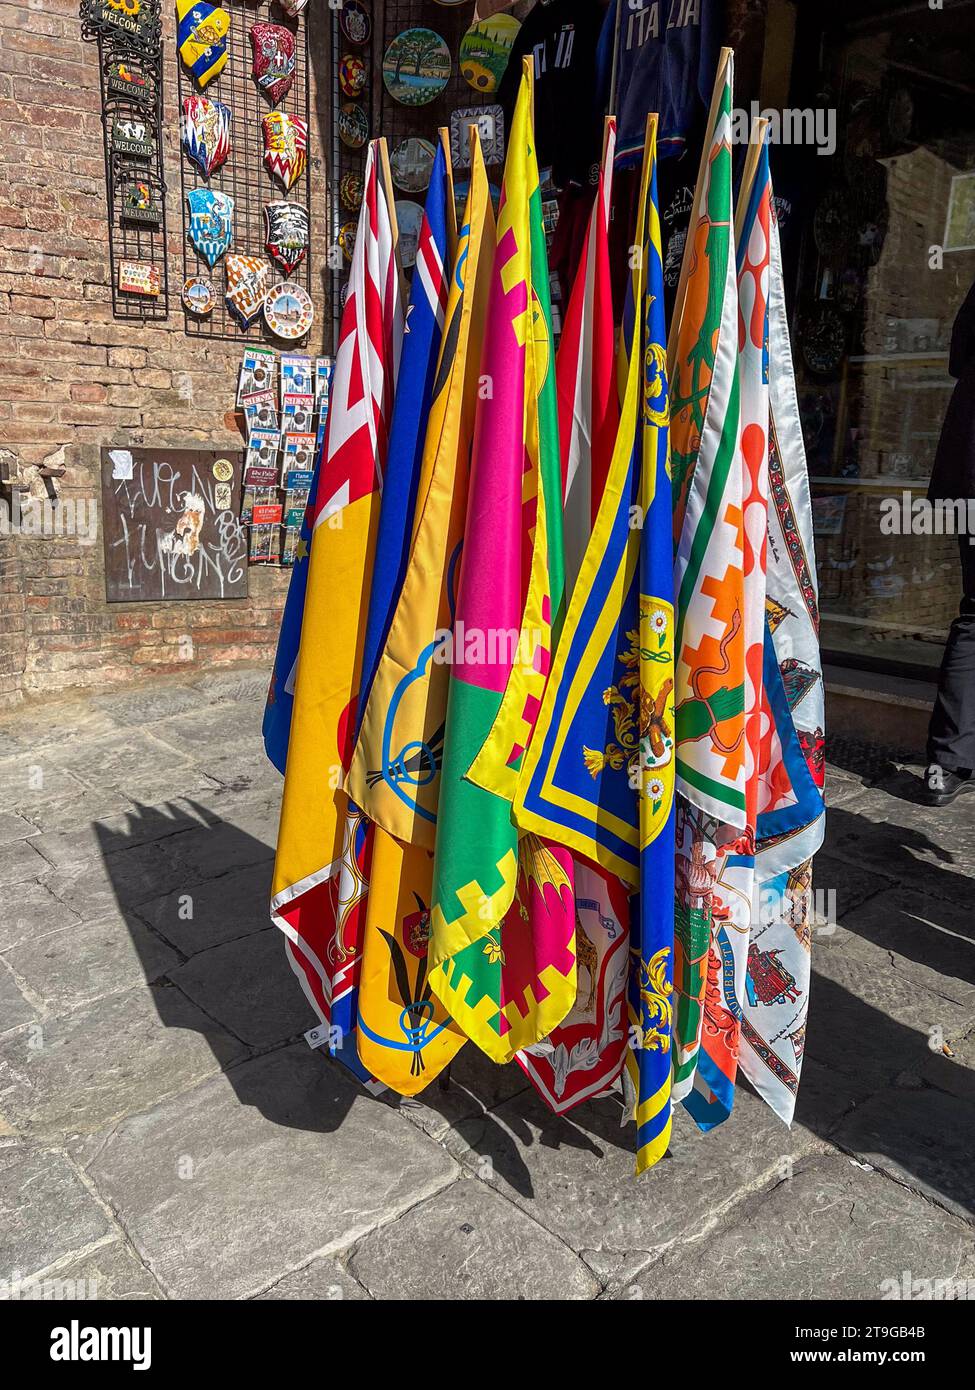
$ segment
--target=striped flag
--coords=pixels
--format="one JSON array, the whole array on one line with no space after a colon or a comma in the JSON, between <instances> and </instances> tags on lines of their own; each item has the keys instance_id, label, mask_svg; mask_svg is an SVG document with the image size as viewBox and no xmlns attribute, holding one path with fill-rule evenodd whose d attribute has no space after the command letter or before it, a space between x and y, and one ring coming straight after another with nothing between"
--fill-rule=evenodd
<instances>
[{"instance_id":1,"label":"striped flag","mask_svg":"<svg viewBox=\"0 0 975 1390\"><path fill-rule=\"evenodd\" d=\"M673 870L672 533L667 437L667 382L662 320L661 263L654 188L656 121L650 118L634 237L642 252L633 262L629 291L631 331L625 341L625 389L617 439L595 526L581 565L535 733L525 761L515 807L519 823L558 838L601 868L608 883L615 874L633 893L640 887L645 856L649 854L654 880L632 922L615 1038L599 1038L599 1065L622 1065L628 1027L636 1043L630 1061L633 1106L638 1125L638 1171L652 1164L666 1151L670 1127L670 980L673 937L672 898L666 887ZM642 506L644 526L633 527L633 516Z\"/></svg>"},{"instance_id":2,"label":"striped flag","mask_svg":"<svg viewBox=\"0 0 975 1390\"><path fill-rule=\"evenodd\" d=\"M736 233L737 245L739 415L738 463L741 478L742 592L742 638L744 650L744 750L745 829L721 823L714 838L716 874L713 886L712 917L700 1049L693 1087L684 1103L701 1128L709 1129L731 1115L739 1050L751 921L755 863L754 854L763 730L768 728L763 703L768 487L769 365L768 352L768 295L770 252L771 194L765 122L755 125L740 196L741 205Z\"/></svg>"},{"instance_id":3,"label":"striped flag","mask_svg":"<svg viewBox=\"0 0 975 1390\"><path fill-rule=\"evenodd\" d=\"M592 531L609 468L619 420L619 400L616 381L615 334L608 240L616 137L616 118L607 118L598 191L590 217L577 275L570 295L559 346L556 369L564 502L564 522L567 589L571 591Z\"/></svg>"},{"instance_id":4,"label":"striped flag","mask_svg":"<svg viewBox=\"0 0 975 1390\"><path fill-rule=\"evenodd\" d=\"M331 1029L330 1048L359 1075L363 1075L354 1044L355 1006L368 871L368 839L363 818L350 807L340 783L351 754L366 626L364 599L373 564L390 417L402 337L400 278L387 195L379 176L380 142L371 142L367 156L364 193L346 303L343 312L318 489L287 766L272 888L271 919L286 933L289 959L314 1010Z\"/></svg>"},{"instance_id":5,"label":"striped flag","mask_svg":"<svg viewBox=\"0 0 975 1390\"><path fill-rule=\"evenodd\" d=\"M676 782L677 789L675 927L674 1098L684 1099L693 1086L699 1052L712 924L726 913L727 899L716 885L728 861L749 848L745 842L745 722L744 563L742 529L743 484L739 445L738 313L733 230L731 135L733 56L728 48L721 53L667 350L671 391L671 440L674 496L676 625L675 654Z\"/></svg>"},{"instance_id":6,"label":"striped flag","mask_svg":"<svg viewBox=\"0 0 975 1390\"><path fill-rule=\"evenodd\" d=\"M573 587L590 539L610 467L619 419L608 239L616 129L615 119L607 118L599 185L565 319L556 365L560 446L564 492L565 558L567 590ZM579 855L574 862L576 894L577 995L569 1015L544 1040L518 1053L516 1059L553 1112L562 1114L611 1085L622 1068L626 1034L626 993L629 959L629 903L625 883Z\"/></svg>"},{"instance_id":7,"label":"striped flag","mask_svg":"<svg viewBox=\"0 0 975 1390\"><path fill-rule=\"evenodd\" d=\"M407 1096L421 1090L450 1059L464 1039L432 998L426 966L432 862L429 851L400 843L381 826L370 824L367 833L371 841L370 889L366 907L356 1025L358 1057L367 1073ZM424 449L447 307L450 241L447 218L454 205L452 184L442 141L436 152L420 232L390 434L364 652L362 686L365 710L384 651L407 571ZM368 781L362 787L362 802L347 780L352 803L368 814ZM373 759L362 743L363 717L353 762Z\"/></svg>"}]
</instances>

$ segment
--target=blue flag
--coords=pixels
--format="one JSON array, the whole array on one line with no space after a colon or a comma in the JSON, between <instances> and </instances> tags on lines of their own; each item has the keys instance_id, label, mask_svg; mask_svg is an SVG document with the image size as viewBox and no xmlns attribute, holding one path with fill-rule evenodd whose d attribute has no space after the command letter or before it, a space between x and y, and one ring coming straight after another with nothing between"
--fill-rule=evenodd
<instances>
[{"instance_id":1,"label":"blue flag","mask_svg":"<svg viewBox=\"0 0 975 1390\"><path fill-rule=\"evenodd\" d=\"M408 565L425 437L446 306L448 284L444 269L448 254L447 205L449 194L446 161L442 146L438 143L419 236L392 418L365 638L359 704L360 721L387 636Z\"/></svg>"}]
</instances>

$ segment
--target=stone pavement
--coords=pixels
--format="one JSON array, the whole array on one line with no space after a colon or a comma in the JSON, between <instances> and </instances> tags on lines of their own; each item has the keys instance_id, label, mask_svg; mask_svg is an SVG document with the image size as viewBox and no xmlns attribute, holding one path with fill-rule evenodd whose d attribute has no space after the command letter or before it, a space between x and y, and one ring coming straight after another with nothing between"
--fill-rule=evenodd
<instances>
[{"instance_id":1,"label":"stone pavement","mask_svg":"<svg viewBox=\"0 0 975 1390\"><path fill-rule=\"evenodd\" d=\"M417 1102L373 1100L301 1036L314 1021L266 914L281 783L259 745L265 673L241 672L29 707L0 723L0 1290L73 1292L106 1299L319 1298L878 1297L883 1280L975 1278L975 799L932 813L911 803L912 773L835 744L828 845L816 863L815 888L836 893L836 926L816 930L810 1026L797 1121L790 1133L745 1089L728 1124L703 1136L679 1113L670 1155L638 1182L632 1176L632 1138L611 1098L586 1104L561 1121L545 1111L515 1066L498 1069L469 1044L456 1059L448 1088L436 1084Z\"/></svg>"}]
</instances>

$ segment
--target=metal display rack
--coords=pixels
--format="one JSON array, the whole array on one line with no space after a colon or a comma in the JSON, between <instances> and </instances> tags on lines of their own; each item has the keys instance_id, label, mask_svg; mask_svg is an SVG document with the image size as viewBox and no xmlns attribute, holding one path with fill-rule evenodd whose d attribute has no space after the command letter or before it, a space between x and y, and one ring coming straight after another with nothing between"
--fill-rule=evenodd
<instances>
[{"instance_id":1,"label":"metal display rack","mask_svg":"<svg viewBox=\"0 0 975 1390\"><path fill-rule=\"evenodd\" d=\"M188 235L187 193L198 187L209 187L234 199L232 251L265 257L271 266L270 287L284 280L311 292L311 244L301 264L287 278L265 250L264 204L284 198L301 203L311 212L310 177L315 132L311 128L307 29L309 6L295 20L270 0L221 0L231 17L227 48L228 60L221 74L200 92L177 55L178 83L177 120L181 119L184 97L197 93L225 103L232 113L229 156L223 165L207 180L180 147L183 277L204 275L212 281L216 291L213 311L201 318L185 312L185 332L192 337L251 342L264 341L280 348L281 344L260 316L245 330L230 311L225 300L225 257L211 269L196 251ZM287 94L273 106L261 91L252 74L251 26L261 21L284 25L296 34L295 77ZM308 148L305 172L288 191L265 169L261 119L273 108L300 117L308 126ZM307 340L307 336L288 345L299 349Z\"/></svg>"},{"instance_id":2,"label":"metal display rack","mask_svg":"<svg viewBox=\"0 0 975 1390\"><path fill-rule=\"evenodd\" d=\"M144 0L138 24L123 9L93 0L83 0L79 8L83 38L98 45L108 224L108 237L113 313L117 319L141 322L166 319L170 310L166 227L166 189L162 150L163 82L163 54L159 0ZM127 261L149 265L158 276L159 292L155 296L123 292L119 287L119 266ZM150 150L140 154L114 149L113 132L117 122L130 123L132 130L140 128ZM151 217L132 207L126 195L136 186L147 192ZM129 75L126 83L119 80L120 70Z\"/></svg>"},{"instance_id":3,"label":"metal display rack","mask_svg":"<svg viewBox=\"0 0 975 1390\"><path fill-rule=\"evenodd\" d=\"M366 45L351 45L341 31L338 10L332 13L332 97L336 110L348 100L339 83L339 65L344 54L355 54L364 59L368 72L368 86L358 101L366 113L371 138L385 135L390 154L402 140L415 135L436 144L438 127L449 126L451 113L459 108L492 105L498 98L474 90L461 75L458 56L461 38L474 21L474 0L444 5L433 0L360 0L372 18L372 33ZM417 27L430 28L443 38L451 54L451 73L443 90L432 102L416 107L400 104L389 94L382 77L382 60L390 43L402 31ZM342 206L339 192L343 176L350 171L363 172L366 149L352 150L342 143L333 121L330 196L332 244L337 247L341 225L357 217L357 213ZM349 263L345 259L341 266L332 265L332 341L338 342L344 286L348 279ZM408 193L396 188L397 197L422 203L426 193ZM488 169L490 179L500 181L500 166ZM466 170L454 171L458 182L467 177Z\"/></svg>"}]
</instances>

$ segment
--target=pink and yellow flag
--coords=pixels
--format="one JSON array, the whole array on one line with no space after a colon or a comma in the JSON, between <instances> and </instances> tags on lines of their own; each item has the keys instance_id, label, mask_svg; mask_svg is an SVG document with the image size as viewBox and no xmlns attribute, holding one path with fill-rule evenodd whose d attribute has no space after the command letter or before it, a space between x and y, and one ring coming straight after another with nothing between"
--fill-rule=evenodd
<instances>
[{"instance_id":1,"label":"pink and yellow flag","mask_svg":"<svg viewBox=\"0 0 975 1390\"><path fill-rule=\"evenodd\" d=\"M520 838L512 818L512 801L522 760L543 695L564 597L561 487L548 278L538 174L532 127L532 68L526 60L509 140L485 333L465 537L454 632L435 863L430 952L432 988L453 1018L495 1061L504 1062L551 1031L565 1017L576 995L575 924L571 855L531 833Z\"/></svg>"}]
</instances>

